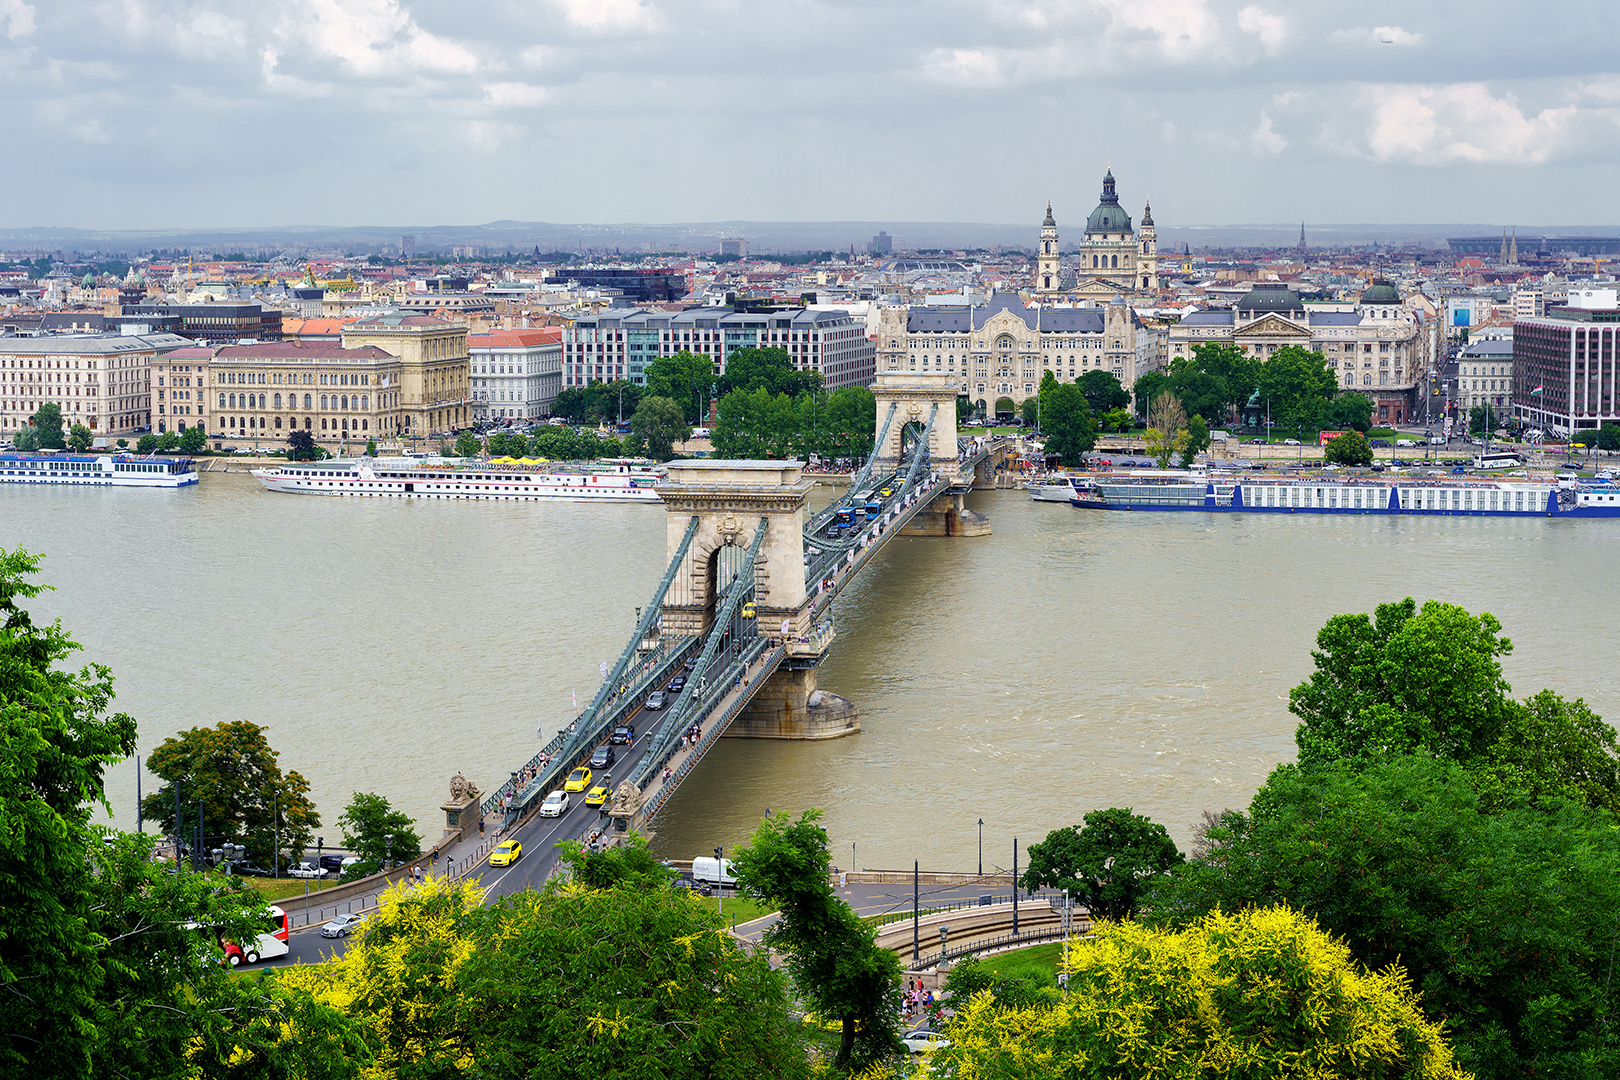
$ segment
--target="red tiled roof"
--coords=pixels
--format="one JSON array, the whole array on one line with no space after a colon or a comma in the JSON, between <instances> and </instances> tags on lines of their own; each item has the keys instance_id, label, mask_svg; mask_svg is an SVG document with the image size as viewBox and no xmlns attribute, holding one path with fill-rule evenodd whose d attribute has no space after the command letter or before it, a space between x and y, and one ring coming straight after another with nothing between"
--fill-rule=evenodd
<instances>
[{"instance_id":1,"label":"red tiled roof","mask_svg":"<svg viewBox=\"0 0 1620 1080\"><path fill-rule=\"evenodd\" d=\"M497 348L528 347L560 343L562 339L562 330L558 326L526 329L496 330L485 333L470 335L467 340L469 348Z\"/></svg>"},{"instance_id":2,"label":"red tiled roof","mask_svg":"<svg viewBox=\"0 0 1620 1080\"><path fill-rule=\"evenodd\" d=\"M339 335L346 320L334 318L310 318L306 319L284 319L282 330L284 335Z\"/></svg>"}]
</instances>

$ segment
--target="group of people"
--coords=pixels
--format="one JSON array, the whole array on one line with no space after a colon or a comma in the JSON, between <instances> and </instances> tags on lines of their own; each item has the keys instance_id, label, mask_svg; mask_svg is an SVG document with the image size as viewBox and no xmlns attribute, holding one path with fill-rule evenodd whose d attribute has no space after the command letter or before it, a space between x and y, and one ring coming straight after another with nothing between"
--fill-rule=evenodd
<instances>
[{"instance_id":1,"label":"group of people","mask_svg":"<svg viewBox=\"0 0 1620 1080\"><path fill-rule=\"evenodd\" d=\"M907 1024L918 1018L919 1013L938 1014L939 1006L932 991L924 988L920 979L908 979L907 986L904 996L904 1017Z\"/></svg>"}]
</instances>

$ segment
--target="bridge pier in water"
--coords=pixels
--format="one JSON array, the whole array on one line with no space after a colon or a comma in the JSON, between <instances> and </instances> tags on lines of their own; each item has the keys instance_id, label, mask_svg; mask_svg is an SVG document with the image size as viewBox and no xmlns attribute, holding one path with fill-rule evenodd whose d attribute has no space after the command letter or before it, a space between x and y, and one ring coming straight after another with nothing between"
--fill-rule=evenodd
<instances>
[{"instance_id":1,"label":"bridge pier in water","mask_svg":"<svg viewBox=\"0 0 1620 1080\"><path fill-rule=\"evenodd\" d=\"M758 689L726 730L727 736L788 739L823 739L859 732L858 712L851 702L818 689L814 670L834 638L831 631L816 627L806 588L804 530L806 497L813 486L798 462L702 460L669 463L669 481L658 488L668 514L668 541L671 558L682 542L691 517L700 518L689 552L683 588L672 589L663 607L663 633L706 634L714 624L716 603L731 580L726 575L727 551L746 551L762 518L767 529L755 565L756 597L751 630L759 636L784 642L788 656Z\"/></svg>"}]
</instances>

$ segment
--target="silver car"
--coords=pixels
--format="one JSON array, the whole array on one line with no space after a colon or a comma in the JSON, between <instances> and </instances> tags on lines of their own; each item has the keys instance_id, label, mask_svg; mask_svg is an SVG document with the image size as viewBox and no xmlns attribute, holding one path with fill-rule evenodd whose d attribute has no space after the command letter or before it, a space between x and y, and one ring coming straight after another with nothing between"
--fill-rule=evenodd
<instances>
[{"instance_id":1,"label":"silver car","mask_svg":"<svg viewBox=\"0 0 1620 1080\"><path fill-rule=\"evenodd\" d=\"M649 710L658 710L664 708L666 701L666 693L661 690L652 693L648 696L645 707Z\"/></svg>"},{"instance_id":2,"label":"silver car","mask_svg":"<svg viewBox=\"0 0 1620 1080\"><path fill-rule=\"evenodd\" d=\"M570 802L569 795L565 792L559 789L548 794L540 807L539 815L543 817L560 817L568 808Z\"/></svg>"},{"instance_id":3,"label":"silver car","mask_svg":"<svg viewBox=\"0 0 1620 1080\"><path fill-rule=\"evenodd\" d=\"M322 927L320 933L323 938L342 938L347 936L365 922L365 916L352 913L344 913L336 916Z\"/></svg>"}]
</instances>

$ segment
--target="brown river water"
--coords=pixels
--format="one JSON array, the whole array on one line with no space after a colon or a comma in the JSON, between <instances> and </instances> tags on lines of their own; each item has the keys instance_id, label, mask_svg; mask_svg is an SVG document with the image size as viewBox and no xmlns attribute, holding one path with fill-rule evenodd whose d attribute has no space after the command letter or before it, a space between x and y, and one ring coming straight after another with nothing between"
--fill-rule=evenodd
<instances>
[{"instance_id":1,"label":"brown river water","mask_svg":"<svg viewBox=\"0 0 1620 1080\"><path fill-rule=\"evenodd\" d=\"M1544 687L1585 699L1612 722L1620 713L1620 522L1095 512L1031 501L1023 491L969 496L994 527L989 538L894 540L835 605L839 638L819 674L821 686L855 701L863 715L860 735L821 743L722 740L661 815L654 848L675 859L742 842L763 812L822 807L840 867L973 869L982 817L985 868L1010 865L1013 838L1025 845L1097 807L1129 806L1164 823L1183 845L1201 811L1244 805L1270 770L1294 753L1287 692L1309 672L1312 637L1329 616L1412 594L1494 612L1516 645L1506 671L1521 697ZM174 492L0 487L0 547L43 551L49 593L31 602L37 617L58 617L86 648L79 656L114 669L119 707L140 721L142 755L178 729L234 718L266 724L282 765L309 778L329 844L352 791L379 791L435 836L452 772L489 787L533 754L537 730L554 731L595 693L598 664L617 655L664 567L665 517L658 506L360 500L268 494L247 474L206 474L197 488ZM113 822L134 827L135 765L129 761L109 771Z\"/></svg>"}]
</instances>

